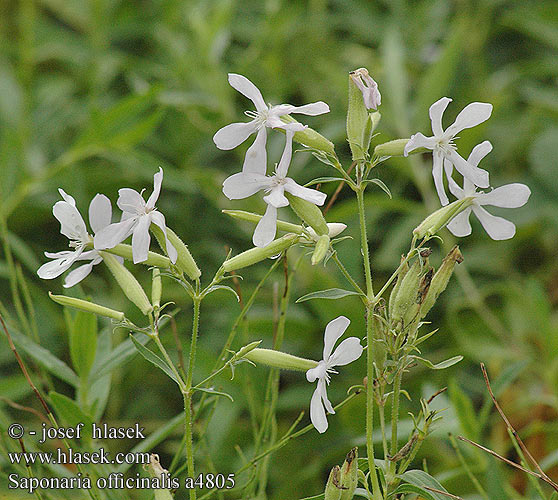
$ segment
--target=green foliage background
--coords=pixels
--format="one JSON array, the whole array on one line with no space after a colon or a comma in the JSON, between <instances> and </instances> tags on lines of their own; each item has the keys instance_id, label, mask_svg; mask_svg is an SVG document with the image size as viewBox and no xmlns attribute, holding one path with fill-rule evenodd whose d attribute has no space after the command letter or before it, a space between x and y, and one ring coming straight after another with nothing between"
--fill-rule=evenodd
<instances>
[{"instance_id":1,"label":"green foliage background","mask_svg":"<svg viewBox=\"0 0 558 500\"><path fill-rule=\"evenodd\" d=\"M459 242L471 280L461 270L429 317L439 332L423 350L434 362L462 353L466 360L439 374L418 366L406 377L407 409L417 411L419 395L428 396L446 385L451 389L437 400L445 417L417 457L452 492L465 497L475 492L447 439L447 432L466 435L517 461L501 420L490 409L478 364L483 360L500 388L502 406L535 455L552 474L558 461L558 318L557 214L558 180L555 149L558 142L558 4L551 0L418 1L144 0L6 0L0 4L0 200L4 247L0 257L0 300L13 328L31 336L35 321L41 345L69 364L68 334L61 308L49 300L46 292L62 293L62 278L47 283L35 276L45 251L60 251L67 245L51 212L59 187L74 196L83 215L97 191L116 201L118 187L151 188L153 174L162 165L165 175L159 206L173 229L187 242L205 277L212 276L231 248L236 253L251 247L252 225L229 220L220 210L234 208L263 212L260 198L231 203L220 193L223 179L240 168L246 145L228 153L216 149L211 136L223 125L243 119L242 111L252 105L227 84L227 72L241 73L255 82L268 102L302 104L324 99L332 112L305 121L337 144L338 154L348 163L350 155L344 138L348 71L365 66L378 82L382 93L382 118L375 144L420 131L429 136L428 106L444 95L454 99L446 114L447 125L471 101L493 102L494 112L489 122L463 133L457 144L465 155L481 140L490 139L495 149L482 164L490 171L493 185L524 181L533 191L527 206L504 214L519 227L514 240L495 243L474 223L473 235ZM378 176L392 189L393 201L377 188L367 191L368 226L376 284L390 275L408 244L411 229L437 204L430 176L430 156L391 160L379 167ZM274 454L269 465L269 499L292 499L321 493L329 469L355 444L364 449L364 402L358 398L332 418L325 436L312 431ZM104 421L122 426L138 421L151 433L180 413L182 400L171 381L140 357L114 372ZM250 457L251 434L245 395L239 381L222 377L217 385L235 396L235 404L221 400L197 453L198 471L234 472L242 463L235 445ZM325 323L342 313L352 319L351 335L365 336L358 298L290 304L284 350L319 359ZM37 417L10 404L38 407L5 341L0 341L0 418L2 451L14 446L3 433L13 420L39 426ZM208 372L240 308L233 296L219 291L203 302L197 381ZM492 498L532 497L531 486L521 474L463 445L462 452ZM283 293L282 271L267 282L251 313L242 341L263 339L266 347L271 345L274 294ZM302 375L289 373L282 376L278 413L279 433L285 432L301 410L307 411L313 388ZM361 275L355 198L345 189L327 216L329 221L344 221L355 240L342 243L338 250L352 273ZM136 314L100 265L75 292L106 305ZM292 297L343 283L333 265L313 269L307 259L295 281ZM178 287L167 280L164 293L182 309L176 318L179 337L187 347L192 306ZM302 182L331 173L308 153L298 153L289 172ZM340 402L346 388L363 380L364 359L344 369L330 387L330 400ZM247 297L268 267L263 263L243 271L242 292ZM238 377L249 377L256 391L263 392L266 368L241 365ZM181 439L179 426L156 450L166 466ZM24 277L33 309L14 300L16 267ZM270 135L270 158L277 162L283 145L280 134ZM51 374L52 388L73 398L72 387ZM0 484L5 488L9 467L2 452ZM49 386L48 380L30 363L36 384ZM175 353L173 336L167 328L163 341ZM126 334L119 331L109 336L116 347ZM149 286L149 272L138 267L138 277ZM436 248L431 262L439 263L444 249ZM448 247L454 243L449 232L443 236ZM133 443L108 444L128 449Z\"/></svg>"}]
</instances>

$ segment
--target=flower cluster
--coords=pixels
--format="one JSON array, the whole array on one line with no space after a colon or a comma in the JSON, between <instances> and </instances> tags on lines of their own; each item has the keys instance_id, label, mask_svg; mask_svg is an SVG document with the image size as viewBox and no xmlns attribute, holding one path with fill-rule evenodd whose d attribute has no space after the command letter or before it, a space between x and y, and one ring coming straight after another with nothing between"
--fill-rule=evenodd
<instances>
[{"instance_id":1,"label":"flower cluster","mask_svg":"<svg viewBox=\"0 0 558 500\"><path fill-rule=\"evenodd\" d=\"M472 198L472 206L467 208L452 220L447 227L455 236L468 236L471 232L469 217L471 210L475 214L491 238L498 240L510 239L515 233L515 225L508 220L491 215L481 205L489 205L506 208L515 208L524 205L530 196L530 189L526 185L517 183L506 185L487 193L477 191L476 187L489 188L489 175L487 171L477 167L481 160L493 149L489 141L485 141L474 148L467 160L458 153L454 141L462 130L476 126L488 120L492 112L492 104L475 102L468 105L458 115L454 123L444 130L442 126L442 115L452 99L443 97L431 106L429 111L432 127L433 137L426 137L420 132L412 136L406 145L404 151L405 156L416 149L423 148L431 150L433 155L433 166L432 173L436 189L442 205L447 205L449 201L444 186L444 172L447 179L450 192L459 200L469 197ZM454 167L463 177L463 188L459 187L452 177Z\"/></svg>"},{"instance_id":2,"label":"flower cluster","mask_svg":"<svg viewBox=\"0 0 558 500\"><path fill-rule=\"evenodd\" d=\"M222 128L214 135L213 139L217 147L224 150L232 149L244 142L250 134L257 132L256 139L247 151L241 172L228 177L223 184L223 193L231 200L247 198L260 191L267 193L263 198L267 205L265 214L257 225L253 237L254 246L265 247L276 237L277 209L290 205L285 192L319 206L325 202L326 194L301 186L287 175L292 157L292 145L294 133L305 130L305 126L297 122L289 123L280 119L292 113L299 113L313 116L329 112L329 106L322 101L297 107L289 104L275 105L266 105L260 92L255 85L242 75L229 74L230 85L251 100L256 108L256 112L250 111L245 112L252 120L246 123L232 123ZM266 150L267 128L280 129L285 132L285 147L280 161L273 175L267 176L267 154Z\"/></svg>"},{"instance_id":3,"label":"flower cluster","mask_svg":"<svg viewBox=\"0 0 558 500\"><path fill-rule=\"evenodd\" d=\"M129 188L120 188L117 205L122 211L120 222L111 223L112 211L110 200L102 194L97 194L89 205L89 221L95 237L89 235L84 221L76 206L75 199L59 189L63 201L58 201L53 207L53 213L61 225L61 233L70 240L69 246L75 250L55 253L44 252L48 258L55 259L38 268L37 274L44 279L54 279L70 268L74 262L87 260L91 262L81 266L69 273L65 279L64 288L72 287L81 281L91 272L93 265L100 263L102 258L98 251L116 247L131 235L133 263L141 263L148 259L150 240L149 230L152 224L160 228L166 240L166 250L171 262L176 262L177 252L174 246L168 241L166 224L164 215L156 209L156 203L159 197L163 178L162 168L154 176L154 190L146 202L141 193Z\"/></svg>"}]
</instances>

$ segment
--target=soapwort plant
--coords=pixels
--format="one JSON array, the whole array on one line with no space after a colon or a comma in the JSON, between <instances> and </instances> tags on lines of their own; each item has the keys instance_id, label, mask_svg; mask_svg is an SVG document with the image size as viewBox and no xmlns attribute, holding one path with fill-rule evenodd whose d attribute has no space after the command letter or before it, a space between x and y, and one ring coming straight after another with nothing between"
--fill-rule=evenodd
<instances>
[{"instance_id":1,"label":"soapwort plant","mask_svg":"<svg viewBox=\"0 0 558 500\"><path fill-rule=\"evenodd\" d=\"M431 405L433 398L419 399L412 416L413 428L406 441L399 438L400 398L417 398L405 390L405 378L418 362L435 371L447 368L462 360L460 355L435 364L425 354L428 339L439 330L428 322L428 314L464 257L456 245L437 266L431 260L432 248L442 236L445 227L459 237L470 233L469 213L474 212L493 240L512 238L516 230L512 223L486 213L482 205L512 208L523 206L531 195L528 187L517 183L483 192L489 185L489 172L477 166L493 147L486 140L468 154L457 151L457 133L488 120L493 107L485 102L466 105L452 125L443 130L442 116L451 99L443 97L430 107L433 137L417 134L372 146L380 121L381 96L377 85L366 69L360 68L349 75L347 134L351 160L345 163L331 141L307 125L293 119L291 112L312 116L329 112L329 107L321 101L298 107L290 105L267 105L257 87L242 75L229 74L230 85L255 103L256 111L246 113L252 121L231 124L214 133L215 146L225 150L237 147L254 133L256 137L246 154L241 172L229 176L223 183L223 194L232 202L225 215L254 226L254 247L242 252L231 251L215 274L203 284L207 271L196 263L187 246L168 225L155 203L164 193L162 168L154 174L154 189L148 200L132 189L120 188L117 206L122 210L121 221L111 222L110 201L103 195L96 196L90 207L90 220L95 236L90 236L72 198L60 190L65 201L56 203L53 211L74 250L46 256L56 260L39 268L39 277L52 279L67 271L76 260L93 259L86 269L66 278L66 287L86 278L94 264L104 263L127 298L143 313L143 324L134 324L126 313L83 299L51 294L52 299L66 307L110 318L114 326L129 331L131 346L175 383L184 401L183 438L170 467L175 475L184 471L190 479L196 477L194 422L210 418L219 398L233 398L213 386L218 377L241 370L249 375L267 369L266 400L254 433L250 456L243 455L244 464L237 472L234 498L265 498L269 466L273 452L309 431L327 432L329 418L335 418L335 411L355 398L363 398L367 414L361 425L366 434L365 455L352 448L342 466L332 468L323 494L313 498L348 500L356 495L374 500L389 500L416 494L428 499L457 498L425 471L413 468L420 448L441 415ZM367 226L365 204L366 190L380 187L390 196L390 190L375 174L395 156L403 157L432 151L432 174L441 205L409 234L409 247L390 277L381 285L373 272L369 238L375 228ZM309 264L336 267L346 283L342 288L309 291L297 301L359 297L362 311L349 311L324 325L323 359L318 361L283 351L283 341L289 334L286 323L298 269ZM201 381L194 378L203 299L220 289L237 295L236 281L256 263L267 263L269 269L235 320L211 371ZM337 253L337 246L354 244L341 235L346 226L342 221L327 222L321 209L328 195L314 186L343 185L356 196L362 260L362 277L351 275ZM283 265L286 287L279 304L280 313L271 347L256 338L239 348L238 330L268 277ZM164 281L177 281L192 302L192 327L187 364L182 366L161 342L163 331L173 320L173 304L164 301ZM279 437L275 420L281 370L294 370L317 386L307 391L310 423L301 427L303 412L284 435ZM309 180L286 177L293 153L293 141L301 146L301 154L312 154L333 176ZM351 387L343 401L329 401L327 392L328 383L343 385L343 366L356 360L365 352L366 361L361 384ZM270 163L266 148L267 133L283 134L286 144L278 164ZM145 291L125 261L152 268L151 294ZM242 211L240 201L264 190L265 214ZM227 494L223 491L188 489L189 500ZM364 313L366 320L365 332L350 326L350 316ZM297 223L281 220L277 208L290 207ZM156 498L172 499L172 491L163 488L155 491ZM374 448L374 429L381 430L381 446ZM150 233L154 235L161 250L150 251ZM92 492L95 498L111 497L107 491ZM103 202L103 221L96 216ZM456 199L450 202L444 184ZM349 336L334 347L346 331ZM164 470L155 458L158 474Z\"/></svg>"}]
</instances>

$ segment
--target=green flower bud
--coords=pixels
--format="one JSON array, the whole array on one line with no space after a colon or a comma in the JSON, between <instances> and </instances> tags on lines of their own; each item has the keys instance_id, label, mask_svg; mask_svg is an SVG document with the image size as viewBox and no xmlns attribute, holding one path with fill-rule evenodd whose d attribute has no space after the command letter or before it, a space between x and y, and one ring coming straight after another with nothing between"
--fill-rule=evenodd
<instances>
[{"instance_id":1,"label":"green flower bud","mask_svg":"<svg viewBox=\"0 0 558 500\"><path fill-rule=\"evenodd\" d=\"M330 240L329 235L323 235L319 237L319 238L315 246L314 252L313 252L311 260L312 265L315 265L323 260L329 248Z\"/></svg>"},{"instance_id":2,"label":"green flower bud","mask_svg":"<svg viewBox=\"0 0 558 500\"><path fill-rule=\"evenodd\" d=\"M149 251L147 260L140 263L149 266L153 266L161 268L170 268L171 264L169 259L165 256ZM132 246L127 244L120 244L112 248L104 250L105 252L113 254L124 258L127 260L133 261Z\"/></svg>"},{"instance_id":3,"label":"green flower bud","mask_svg":"<svg viewBox=\"0 0 558 500\"><path fill-rule=\"evenodd\" d=\"M341 471L340 467L337 465L333 467L329 475L325 490L324 500L340 500L341 495L340 482L340 477Z\"/></svg>"},{"instance_id":4,"label":"green flower bud","mask_svg":"<svg viewBox=\"0 0 558 500\"><path fill-rule=\"evenodd\" d=\"M253 213L239 210L222 210L222 213L226 214L234 218L247 221L252 222L256 224L260 221L263 216L258 214ZM302 226L283 221L277 220L277 228L282 231L291 232L297 234L301 234L303 230Z\"/></svg>"},{"instance_id":5,"label":"green flower bud","mask_svg":"<svg viewBox=\"0 0 558 500\"><path fill-rule=\"evenodd\" d=\"M295 356L279 351L268 349L255 348L243 356L244 358L256 363L261 363L276 368L301 371L306 371L317 366L319 362Z\"/></svg>"},{"instance_id":6,"label":"green flower bud","mask_svg":"<svg viewBox=\"0 0 558 500\"><path fill-rule=\"evenodd\" d=\"M400 285L394 300L391 316L391 320L396 324L400 322L403 318L408 309L412 306L416 299L420 284L421 274L421 265L418 258L415 261L403 278Z\"/></svg>"},{"instance_id":7,"label":"green flower bud","mask_svg":"<svg viewBox=\"0 0 558 500\"><path fill-rule=\"evenodd\" d=\"M138 307L144 315L148 315L153 309L142 287L133 275L112 255L103 251L98 253L102 256L104 262L107 266L124 293L128 299Z\"/></svg>"},{"instance_id":8,"label":"green flower bud","mask_svg":"<svg viewBox=\"0 0 558 500\"><path fill-rule=\"evenodd\" d=\"M381 144L377 145L374 150L375 156L380 157L403 156L405 146L410 139L397 139Z\"/></svg>"},{"instance_id":9,"label":"green flower bud","mask_svg":"<svg viewBox=\"0 0 558 500\"><path fill-rule=\"evenodd\" d=\"M463 257L457 245L446 255L439 269L433 277L427 294L421 309L421 318L425 317L435 303L440 294L444 291L453 273L455 265L460 263L463 261Z\"/></svg>"},{"instance_id":10,"label":"green flower bud","mask_svg":"<svg viewBox=\"0 0 558 500\"><path fill-rule=\"evenodd\" d=\"M344 462L341 468L340 477L341 495L339 500L352 500L358 483L358 449L356 446L348 453Z\"/></svg>"},{"instance_id":11,"label":"green flower bud","mask_svg":"<svg viewBox=\"0 0 558 500\"><path fill-rule=\"evenodd\" d=\"M81 299L60 295L55 295L49 292L49 297L58 304L79 310L96 314L114 319L118 321L123 321L125 317L124 313Z\"/></svg>"},{"instance_id":12,"label":"green flower bud","mask_svg":"<svg viewBox=\"0 0 558 500\"><path fill-rule=\"evenodd\" d=\"M467 208L472 205L474 197L465 197L441 208L430 215L418 226L413 230L413 234L419 239L426 237L430 237L434 235L444 227L457 215Z\"/></svg>"},{"instance_id":13,"label":"green flower bud","mask_svg":"<svg viewBox=\"0 0 558 500\"><path fill-rule=\"evenodd\" d=\"M420 320L419 313L427 295L429 290L434 272L433 268L429 268L427 272L422 276L414 303L409 306L403 318L403 324L407 326Z\"/></svg>"},{"instance_id":14,"label":"green flower bud","mask_svg":"<svg viewBox=\"0 0 558 500\"><path fill-rule=\"evenodd\" d=\"M253 248L231 258L223 263L223 267L226 272L237 270L254 264L276 255L287 249L298 241L299 235L295 234L289 233L275 240L265 247L259 247Z\"/></svg>"},{"instance_id":15,"label":"green flower bud","mask_svg":"<svg viewBox=\"0 0 558 500\"><path fill-rule=\"evenodd\" d=\"M157 454L150 454L150 461L146 468L151 478L159 478L162 484L165 480L165 476L170 479L170 473L160 465L159 458ZM173 500L173 497L169 489L154 489L155 500Z\"/></svg>"},{"instance_id":16,"label":"green flower bud","mask_svg":"<svg viewBox=\"0 0 558 500\"><path fill-rule=\"evenodd\" d=\"M173 245L177 252L177 259L175 264L178 269L183 272L192 280L198 279L202 274L187 247L184 243L168 226L166 229L168 241ZM166 243L163 231L159 227L154 224L151 224L150 229L155 236L160 247L166 252Z\"/></svg>"},{"instance_id":17,"label":"green flower bud","mask_svg":"<svg viewBox=\"0 0 558 500\"><path fill-rule=\"evenodd\" d=\"M374 337L373 352L374 361L380 373L382 373L384 368L387 357L386 345L384 344L383 340L387 338L386 326L379 316L379 312L378 309L385 308L385 304L378 304L372 316Z\"/></svg>"},{"instance_id":18,"label":"green flower bud","mask_svg":"<svg viewBox=\"0 0 558 500\"><path fill-rule=\"evenodd\" d=\"M365 144L365 132L367 128L371 128L369 112L364 103L362 91L357 86L354 80L354 74L361 70L357 70L349 74L348 106L347 121L347 137L351 149L353 161L364 160L370 143Z\"/></svg>"},{"instance_id":19,"label":"green flower bud","mask_svg":"<svg viewBox=\"0 0 558 500\"><path fill-rule=\"evenodd\" d=\"M321 210L315 205L305 200L295 196L285 191L285 195L288 200L290 205L293 210L305 223L313 228L318 235L328 235L329 231L327 224Z\"/></svg>"},{"instance_id":20,"label":"green flower bud","mask_svg":"<svg viewBox=\"0 0 558 500\"><path fill-rule=\"evenodd\" d=\"M403 267L396 277L396 280L389 298L388 311L390 317L393 317L393 311L396 297L400 290L403 279L409 270L409 266L406 262ZM401 256L401 263L405 260L405 256Z\"/></svg>"},{"instance_id":21,"label":"green flower bud","mask_svg":"<svg viewBox=\"0 0 558 500\"><path fill-rule=\"evenodd\" d=\"M329 155L335 156L334 144L326 138L311 128L307 127L304 130L295 132L293 139L296 142L305 146L325 153ZM300 123L290 115L285 115L281 116L281 120L286 123ZM279 128L277 130L284 132L284 130Z\"/></svg>"},{"instance_id":22,"label":"green flower bud","mask_svg":"<svg viewBox=\"0 0 558 500\"><path fill-rule=\"evenodd\" d=\"M153 268L152 287L152 303L155 308L160 308L160 301L162 293L162 281L159 268Z\"/></svg>"}]
</instances>

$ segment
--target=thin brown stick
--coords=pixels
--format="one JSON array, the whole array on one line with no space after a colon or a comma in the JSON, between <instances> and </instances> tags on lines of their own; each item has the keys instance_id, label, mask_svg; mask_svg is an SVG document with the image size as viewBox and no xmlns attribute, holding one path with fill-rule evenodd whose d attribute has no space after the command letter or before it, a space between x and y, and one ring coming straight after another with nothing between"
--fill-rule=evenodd
<instances>
[{"instance_id":1,"label":"thin brown stick","mask_svg":"<svg viewBox=\"0 0 558 500\"><path fill-rule=\"evenodd\" d=\"M0 313L0 321L9 343L10 348L14 354L19 365L28 383L40 401L47 415L51 415L51 412L44 399L32 381L22 360L14 344L3 318Z\"/></svg>"},{"instance_id":2,"label":"thin brown stick","mask_svg":"<svg viewBox=\"0 0 558 500\"><path fill-rule=\"evenodd\" d=\"M429 404L439 395L443 393L447 390L447 387L444 387L436 392L427 400L427 404Z\"/></svg>"},{"instance_id":3,"label":"thin brown stick","mask_svg":"<svg viewBox=\"0 0 558 500\"><path fill-rule=\"evenodd\" d=\"M452 494L445 491L439 490L435 488L424 486L424 490L425 489L429 491L443 495L456 500L463 500L463 498Z\"/></svg>"},{"instance_id":4,"label":"thin brown stick","mask_svg":"<svg viewBox=\"0 0 558 500\"><path fill-rule=\"evenodd\" d=\"M8 405L15 409L31 413L37 416L41 420L49 424L50 422L47 417L37 410L33 408L21 405L7 398L0 396L0 401L4 402Z\"/></svg>"},{"instance_id":5,"label":"thin brown stick","mask_svg":"<svg viewBox=\"0 0 558 500\"><path fill-rule=\"evenodd\" d=\"M346 183L345 181L342 181L338 186L332 196L331 196L329 201L323 212L324 216L325 216L336 200ZM347 171L348 176L356 165L358 163L357 162L353 162Z\"/></svg>"},{"instance_id":6,"label":"thin brown stick","mask_svg":"<svg viewBox=\"0 0 558 500\"><path fill-rule=\"evenodd\" d=\"M491 398L499 414L509 430L517 441L522 450L535 467L539 473L545 480L549 484L558 492L558 484L553 481L542 469L537 461L531 454L519 435L510 422L504 413L496 399L491 387L485 365L481 361L481 368L486 385Z\"/></svg>"},{"instance_id":7,"label":"thin brown stick","mask_svg":"<svg viewBox=\"0 0 558 500\"><path fill-rule=\"evenodd\" d=\"M509 465L535 477L545 482L551 486L556 491L558 491L558 487L551 481L547 480L549 479L538 473L525 468L518 464L477 443L466 438L462 436L458 436L457 438L462 441L468 442L470 444L486 452Z\"/></svg>"}]
</instances>

